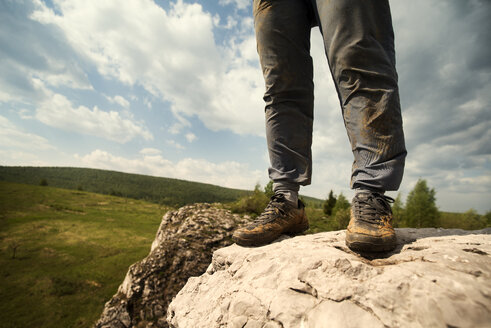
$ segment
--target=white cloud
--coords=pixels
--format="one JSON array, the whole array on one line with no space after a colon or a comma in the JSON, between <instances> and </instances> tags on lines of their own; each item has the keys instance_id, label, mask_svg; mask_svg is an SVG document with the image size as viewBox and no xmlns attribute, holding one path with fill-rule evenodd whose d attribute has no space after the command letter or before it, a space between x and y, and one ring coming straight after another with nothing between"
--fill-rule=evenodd
<instances>
[{"instance_id":1,"label":"white cloud","mask_svg":"<svg viewBox=\"0 0 491 328\"><path fill-rule=\"evenodd\" d=\"M23 119L33 119L34 117L32 111L29 110L24 108L25 109L21 109L18 111L19 117L21 117Z\"/></svg>"},{"instance_id":2,"label":"white cloud","mask_svg":"<svg viewBox=\"0 0 491 328\"><path fill-rule=\"evenodd\" d=\"M0 138L2 141L1 148L6 149L41 150L45 150L54 149L47 139L38 135L34 134L24 131L13 124L5 117L0 115Z\"/></svg>"},{"instance_id":3,"label":"white cloud","mask_svg":"<svg viewBox=\"0 0 491 328\"><path fill-rule=\"evenodd\" d=\"M196 141L197 136L192 133L187 133L185 136L187 141L190 143L192 143L195 139Z\"/></svg>"},{"instance_id":4,"label":"white cloud","mask_svg":"<svg viewBox=\"0 0 491 328\"><path fill-rule=\"evenodd\" d=\"M226 29L231 29L237 26L237 17L227 16L227 21L225 25L214 24L217 25L219 27Z\"/></svg>"},{"instance_id":5,"label":"white cloud","mask_svg":"<svg viewBox=\"0 0 491 328\"><path fill-rule=\"evenodd\" d=\"M205 13L200 4L189 4L179 0L171 5L170 11L165 11L152 1L128 0L122 6L120 1L112 0L104 1L92 0L83 2L71 0L60 0L55 3L60 15L42 4L30 17L44 24L53 24L61 29L72 46L84 57L92 61L103 76L117 79L129 85L140 85L155 96L171 103L171 109L179 120L186 120L185 117L198 116L208 128L215 130L229 129L237 133L263 135L263 103L261 99L264 88L260 71L256 59L251 63L255 47L249 18L244 19L249 28L246 36L240 34L223 48L216 45L213 32L215 18L209 13Z\"/></svg>"},{"instance_id":6,"label":"white cloud","mask_svg":"<svg viewBox=\"0 0 491 328\"><path fill-rule=\"evenodd\" d=\"M128 100L127 100L123 97L119 95L117 95L113 97L106 96L106 100L107 98L110 103L115 103L125 108L129 108L130 104Z\"/></svg>"},{"instance_id":7,"label":"white cloud","mask_svg":"<svg viewBox=\"0 0 491 328\"><path fill-rule=\"evenodd\" d=\"M145 155L150 155L148 156L155 155L160 155L162 153L159 149L151 148L145 148L141 150L140 149L140 154Z\"/></svg>"},{"instance_id":8,"label":"white cloud","mask_svg":"<svg viewBox=\"0 0 491 328\"><path fill-rule=\"evenodd\" d=\"M148 98L144 98L143 101L143 102L150 110L152 107L152 103Z\"/></svg>"},{"instance_id":9,"label":"white cloud","mask_svg":"<svg viewBox=\"0 0 491 328\"><path fill-rule=\"evenodd\" d=\"M26 18L37 5L27 0L18 0L16 1L3 1L0 13L0 55L2 59L0 63L0 102L11 102L32 103L36 101L40 95L34 84L34 80L42 80L44 84L50 87L58 87L91 90L92 86L86 73L83 69L84 64L65 41L62 33L54 26L39 24L40 23Z\"/></svg>"},{"instance_id":10,"label":"white cloud","mask_svg":"<svg viewBox=\"0 0 491 328\"><path fill-rule=\"evenodd\" d=\"M172 147L173 147L177 149L182 150L186 148L174 140L167 140L166 143Z\"/></svg>"},{"instance_id":11,"label":"white cloud","mask_svg":"<svg viewBox=\"0 0 491 328\"><path fill-rule=\"evenodd\" d=\"M251 189L251 181L262 181L264 173L256 170L250 170L247 164L230 161L219 163L214 163L201 159L186 158L175 162L165 159L161 155L153 153L130 159L125 157L117 156L105 151L100 150L96 150L84 156L76 155L76 160L83 165L88 167L115 170L133 173L147 174L157 176L168 177L213 184L232 188Z\"/></svg>"},{"instance_id":12,"label":"white cloud","mask_svg":"<svg viewBox=\"0 0 491 328\"><path fill-rule=\"evenodd\" d=\"M394 1L392 7L396 37L397 55L405 133L408 151L403 190L406 194L419 178L428 179L428 184L436 189L438 203L443 204L445 209L463 211L471 206L464 206L467 202L481 211L487 210L483 197L489 198L491 194L491 184L479 183L489 181L491 174L491 149L489 142L491 135L491 113L489 109L491 102L491 73L490 48L487 41L488 32L491 27L490 19L491 7L489 2L482 1L453 2L420 0L409 3ZM417 25L411 17L418 17ZM476 198L481 205L476 206Z\"/></svg>"},{"instance_id":13,"label":"white cloud","mask_svg":"<svg viewBox=\"0 0 491 328\"><path fill-rule=\"evenodd\" d=\"M401 189L406 196L418 178L427 179L429 184L437 190L437 202L450 210L466 210L466 202L484 212L487 205L483 198L491 196L491 184L485 183L491 175L491 149L489 145L491 126L490 98L491 74L489 56L489 48L484 40L489 26L489 3L477 1L472 2L414 1L410 4L393 0L392 4L397 49L396 53L406 140L409 153L407 160L404 180ZM315 69L316 103L313 146L314 164L313 185L304 190L323 198L333 184L337 190L344 190L349 182L349 170L352 157L344 126L342 122L339 102L333 86L324 53L322 41L317 32L312 33L312 53ZM417 25L412 17L418 17ZM470 194L479 201L471 200Z\"/></svg>"},{"instance_id":14,"label":"white cloud","mask_svg":"<svg viewBox=\"0 0 491 328\"><path fill-rule=\"evenodd\" d=\"M250 5L251 1L249 0L219 0L219 4L222 5L226 5L233 4L239 9L244 9L248 7Z\"/></svg>"},{"instance_id":15,"label":"white cloud","mask_svg":"<svg viewBox=\"0 0 491 328\"><path fill-rule=\"evenodd\" d=\"M177 122L169 128L169 133L183 133L189 143L195 138L187 134L195 117L211 130L228 130L241 134L264 135L263 94L264 86L257 58L251 14L242 11L219 8L220 14L206 13L199 3L171 2L168 10L164 10L150 0L106 1L53 0L55 11L40 0L18 0L5 2L6 11L0 11L0 55L0 102L14 102L21 118L29 119L35 117L47 124L61 129L94 135L122 143L140 136L149 141L152 136L144 124L136 121L129 113L82 106L84 94L65 89L92 89L88 73L98 79L95 68L108 84L121 82L130 86L133 95L125 97L133 102L139 99L149 108L157 109L161 103L169 104ZM406 139L409 152L402 192L407 193L418 178L426 178L445 204L458 203L454 197L468 200L472 190L478 190L489 199L491 193L489 181L491 166L491 113L489 109L491 102L491 49L488 45L488 32L491 28L490 3L485 1L458 2L414 0L410 3L391 1L396 38L396 51ZM303 189L310 194L324 198L330 189L346 193L352 157L336 93L332 83L320 35L316 29L312 36L312 53L315 69L315 112L313 148L314 168L313 185ZM49 145L47 140L14 127L25 147L30 137L42 147ZM141 150L146 162L163 160L159 150ZM222 0L221 4L244 8L250 4L250 0ZM126 109L130 102L120 95L109 99ZM8 142L16 142L10 131ZM139 93L142 88L151 94Z\"/></svg>"},{"instance_id":16,"label":"white cloud","mask_svg":"<svg viewBox=\"0 0 491 328\"><path fill-rule=\"evenodd\" d=\"M75 107L66 97L60 94L53 93L50 97L40 103L36 111L36 118L45 124L54 127L67 131L96 136L121 143L125 143L136 137L140 136L147 140L153 139L152 135L143 124L134 121L132 117L123 118L117 111L105 111L101 110L96 106L91 109L84 106Z\"/></svg>"}]
</instances>

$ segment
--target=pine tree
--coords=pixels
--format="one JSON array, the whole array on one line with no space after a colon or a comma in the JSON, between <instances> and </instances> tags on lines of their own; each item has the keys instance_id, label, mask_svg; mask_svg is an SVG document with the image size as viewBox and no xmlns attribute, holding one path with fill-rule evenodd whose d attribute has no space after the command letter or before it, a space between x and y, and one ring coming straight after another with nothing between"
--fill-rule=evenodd
<instances>
[{"instance_id":1,"label":"pine tree","mask_svg":"<svg viewBox=\"0 0 491 328\"><path fill-rule=\"evenodd\" d=\"M345 229L349 222L350 216L350 203L342 193L340 193L336 200L334 207L332 208L332 212L330 217L331 225L332 229L337 230L341 229Z\"/></svg>"},{"instance_id":2,"label":"pine tree","mask_svg":"<svg viewBox=\"0 0 491 328\"><path fill-rule=\"evenodd\" d=\"M336 199L333 194L333 191L331 190L328 197L324 203L323 206L323 211L326 215L331 216L332 212L333 209L336 203Z\"/></svg>"},{"instance_id":3,"label":"pine tree","mask_svg":"<svg viewBox=\"0 0 491 328\"><path fill-rule=\"evenodd\" d=\"M409 194L406 201L405 217L407 226L420 228L421 227L437 227L440 214L436 206L435 190L428 187L425 179L419 179L414 188Z\"/></svg>"}]
</instances>

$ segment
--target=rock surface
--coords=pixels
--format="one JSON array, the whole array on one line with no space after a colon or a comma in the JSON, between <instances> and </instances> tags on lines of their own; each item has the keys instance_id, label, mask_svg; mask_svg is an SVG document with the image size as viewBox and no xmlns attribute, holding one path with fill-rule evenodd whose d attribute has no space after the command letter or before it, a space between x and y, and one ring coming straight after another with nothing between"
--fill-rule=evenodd
<instances>
[{"instance_id":1,"label":"rock surface","mask_svg":"<svg viewBox=\"0 0 491 328\"><path fill-rule=\"evenodd\" d=\"M284 239L267 246L255 248L245 248L234 245L215 251L211 265L202 276L191 278L169 306L167 317L170 326L182 328L197 327L212 327L264 328L285 327L491 327L491 229L473 231L431 229L397 229L398 247L391 253L380 255L368 254L358 255L346 248L344 241L345 231L329 232Z\"/></svg>"},{"instance_id":2,"label":"rock surface","mask_svg":"<svg viewBox=\"0 0 491 328\"><path fill-rule=\"evenodd\" d=\"M209 264L214 250L231 244L231 235L237 224L242 224L243 220L240 216L232 214L228 211L216 208L208 204L197 204L183 207L176 211L168 212L163 218L154 241L149 255L143 260L132 265L118 291L106 304L100 319L95 326L99 328L154 327L168 327L165 319L168 304L171 300L184 285L190 276L198 276L204 272Z\"/></svg>"}]
</instances>

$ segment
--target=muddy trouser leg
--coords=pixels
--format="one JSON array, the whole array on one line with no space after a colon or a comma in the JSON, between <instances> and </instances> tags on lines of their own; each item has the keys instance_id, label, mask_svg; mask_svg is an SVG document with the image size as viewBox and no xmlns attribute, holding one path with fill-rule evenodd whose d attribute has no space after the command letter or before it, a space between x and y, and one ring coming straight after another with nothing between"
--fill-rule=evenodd
<instances>
[{"instance_id":1,"label":"muddy trouser leg","mask_svg":"<svg viewBox=\"0 0 491 328\"><path fill-rule=\"evenodd\" d=\"M311 178L311 152L313 113L313 75L312 60L310 56L310 35L312 16L312 10L307 1L301 0L254 0L253 10L258 52L265 81L266 89L264 97L265 103L266 135L270 161L269 175L275 191L285 189L298 191L300 185L310 184Z\"/></svg>"},{"instance_id":2,"label":"muddy trouser leg","mask_svg":"<svg viewBox=\"0 0 491 328\"><path fill-rule=\"evenodd\" d=\"M381 0L372 1L362 0L313 0L316 7L329 64L339 96L346 128L354 156L351 183L352 189L370 189L380 191L397 190L402 180L406 152L403 131L395 63L394 36L389 5L387 1Z\"/></svg>"}]
</instances>

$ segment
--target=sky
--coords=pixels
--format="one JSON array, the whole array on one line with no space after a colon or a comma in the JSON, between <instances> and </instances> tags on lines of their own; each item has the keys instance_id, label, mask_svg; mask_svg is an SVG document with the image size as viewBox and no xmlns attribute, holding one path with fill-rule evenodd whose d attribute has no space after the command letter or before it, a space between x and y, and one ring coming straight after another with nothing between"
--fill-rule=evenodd
<instances>
[{"instance_id":1,"label":"sky","mask_svg":"<svg viewBox=\"0 0 491 328\"><path fill-rule=\"evenodd\" d=\"M265 139L263 94L264 84L257 57L250 0L155 0L0 0L0 165L89 167L183 179L242 189L252 189L256 183L267 184L269 163ZM396 57L404 128L408 153L404 178L399 192L404 201L418 179L425 179L430 187L435 189L439 210L462 212L472 208L483 214L491 209L491 29L491 1L431 0L390 0L395 33ZM314 60L315 106L312 185L301 188L301 194L325 199L330 190L352 197L349 185L353 157L342 119L340 106L327 64L319 29L313 28L311 54Z\"/></svg>"}]
</instances>

